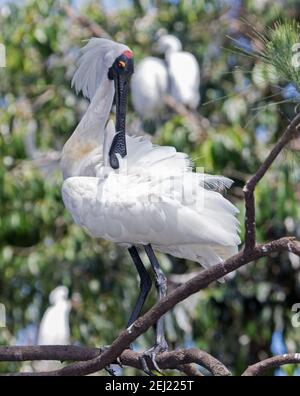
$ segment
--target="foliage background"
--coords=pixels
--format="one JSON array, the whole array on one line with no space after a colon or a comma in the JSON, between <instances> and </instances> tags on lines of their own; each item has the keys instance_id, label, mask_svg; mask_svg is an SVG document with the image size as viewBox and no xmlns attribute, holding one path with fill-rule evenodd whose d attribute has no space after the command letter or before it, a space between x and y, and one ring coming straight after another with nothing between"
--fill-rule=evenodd
<instances>
[{"instance_id":1,"label":"foliage background","mask_svg":"<svg viewBox=\"0 0 300 396\"><path fill-rule=\"evenodd\" d=\"M6 45L8 66L0 70L0 300L7 308L7 327L0 330L0 345L34 343L37 326L46 307L50 291L59 284L65 284L78 302L71 313L71 331L73 344L96 346L110 344L124 326L138 291L137 276L126 252L110 243L92 240L72 222L61 201L60 190L62 180L58 167L59 152L86 109L87 103L70 89L70 81L82 40L90 37L92 32L64 13L69 1L47 0L28 0L0 5L0 42ZM74 12L98 24L116 40L125 42L134 50L136 62L149 54L158 31L162 28L182 39L184 48L196 56L201 67L201 104L198 111L207 121L205 134L195 131L186 118L167 110L152 139L161 144L170 144L190 154L196 166L203 166L207 172L223 174L234 179L235 184L227 196L241 208L240 218L243 222L242 185L255 170L294 113L300 94L292 84L275 79L259 61L230 51L233 37L237 46L251 51L254 38L248 37L252 27L260 32L280 17L300 19L300 6L298 1L264 0L243 1L237 0L214 0L148 1L105 1L70 2ZM180 304L167 318L168 337L172 348L193 345L210 352L239 374L246 366L274 353L300 351L300 330L291 326L292 305L300 301L300 261L295 255L284 253L243 267L226 285L215 284ZM259 240L267 240L290 234L300 237L300 215L299 211L300 175L297 154L299 143L295 141L292 148L281 157L257 189L257 226ZM184 280L184 274L200 270L195 263L159 255L162 266L169 275L171 289ZM138 340L136 348L151 346L153 334L149 332ZM13 370L20 366L1 363L0 371ZM129 119L133 129L138 122L130 107ZM296 373L294 367L286 367L276 374ZM155 295L153 290L147 307L154 303Z\"/></svg>"}]
</instances>

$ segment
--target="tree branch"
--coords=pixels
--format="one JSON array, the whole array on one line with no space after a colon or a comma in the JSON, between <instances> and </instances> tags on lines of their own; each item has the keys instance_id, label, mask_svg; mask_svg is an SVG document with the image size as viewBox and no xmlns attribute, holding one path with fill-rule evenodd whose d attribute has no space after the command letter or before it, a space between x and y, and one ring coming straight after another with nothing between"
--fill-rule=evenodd
<instances>
[{"instance_id":1,"label":"tree branch","mask_svg":"<svg viewBox=\"0 0 300 396\"><path fill-rule=\"evenodd\" d=\"M300 113L298 113L290 123L283 134L280 138L277 143L273 148L265 160L261 165L257 171L246 183L243 190L244 191L246 212L245 219L245 250L251 250L255 246L256 240L256 234L255 227L256 229L255 218L255 204L254 191L256 186L266 173L282 150L289 142L297 131L300 123Z\"/></svg>"},{"instance_id":2,"label":"tree branch","mask_svg":"<svg viewBox=\"0 0 300 396\"><path fill-rule=\"evenodd\" d=\"M97 357L101 352L100 348L96 348L67 345L65 346L57 345L41 346L18 346L0 347L0 361L12 361L16 362L27 361L46 360L69 361L83 361L91 359Z\"/></svg>"},{"instance_id":3,"label":"tree branch","mask_svg":"<svg viewBox=\"0 0 300 396\"><path fill-rule=\"evenodd\" d=\"M248 367L242 375L243 376L258 376L262 375L269 370L274 369L286 364L300 364L300 353L296 353L292 354L287 354L276 356L266 359Z\"/></svg>"},{"instance_id":4,"label":"tree branch","mask_svg":"<svg viewBox=\"0 0 300 396\"><path fill-rule=\"evenodd\" d=\"M58 346L40 346L10 347L0 347L0 361L34 361L39 360L78 361L84 361L99 357L103 352L98 348L92 348L77 346ZM182 349L174 351L162 353L157 357L157 362L162 369L177 369L181 371L187 372L191 375L200 375L199 371L190 366L193 363L203 366L214 375L219 376L226 376L231 375L230 371L219 361L215 358L207 353L198 349ZM140 369L142 368L139 358L141 354L128 349L121 354L120 359L122 365ZM51 371L53 372L7 374L10 375L34 376L47 375L53 376L60 375L61 370ZM156 369L152 365L151 369Z\"/></svg>"},{"instance_id":5,"label":"tree branch","mask_svg":"<svg viewBox=\"0 0 300 396\"><path fill-rule=\"evenodd\" d=\"M180 366L176 369L182 372L188 376L205 376L192 364L187 364Z\"/></svg>"}]
</instances>

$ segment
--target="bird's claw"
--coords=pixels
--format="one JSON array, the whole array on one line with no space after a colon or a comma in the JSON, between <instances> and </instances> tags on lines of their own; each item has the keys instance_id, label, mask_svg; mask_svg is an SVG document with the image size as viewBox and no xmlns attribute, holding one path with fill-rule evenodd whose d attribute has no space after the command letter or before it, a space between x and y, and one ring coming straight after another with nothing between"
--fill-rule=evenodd
<instances>
[{"instance_id":1,"label":"bird's claw","mask_svg":"<svg viewBox=\"0 0 300 396\"><path fill-rule=\"evenodd\" d=\"M139 358L142 368L145 373L150 376L155 376L155 374L150 370L148 365L147 360L150 360L155 369L158 373L163 374L163 373L157 363L156 360L157 355L168 350L168 348L166 344L161 345L157 344L150 349L144 352Z\"/></svg>"},{"instance_id":2,"label":"bird's claw","mask_svg":"<svg viewBox=\"0 0 300 396\"><path fill-rule=\"evenodd\" d=\"M118 366L122 369L123 367L123 365L119 356L116 360Z\"/></svg>"},{"instance_id":3,"label":"bird's claw","mask_svg":"<svg viewBox=\"0 0 300 396\"><path fill-rule=\"evenodd\" d=\"M116 372L115 371L112 367L112 365L109 365L105 367L105 369L108 373L108 374L112 376L116 376ZM117 364L122 370L123 367L122 363L119 357L116 359L116 363L113 364ZM104 346L99 348L101 353L103 353L110 347L108 346Z\"/></svg>"},{"instance_id":4,"label":"bird's claw","mask_svg":"<svg viewBox=\"0 0 300 396\"><path fill-rule=\"evenodd\" d=\"M109 365L105 367L105 369L110 376L116 376L116 374L114 370L111 366L112 365Z\"/></svg>"}]
</instances>

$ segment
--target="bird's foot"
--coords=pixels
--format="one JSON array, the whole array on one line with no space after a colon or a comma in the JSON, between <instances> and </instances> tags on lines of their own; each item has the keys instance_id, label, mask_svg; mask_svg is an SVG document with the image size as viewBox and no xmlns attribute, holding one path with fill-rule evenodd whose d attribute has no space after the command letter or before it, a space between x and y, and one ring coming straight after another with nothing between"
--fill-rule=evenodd
<instances>
[{"instance_id":1,"label":"bird's foot","mask_svg":"<svg viewBox=\"0 0 300 396\"><path fill-rule=\"evenodd\" d=\"M143 353L139 358L142 368L145 373L150 376L154 376L155 374L150 370L148 365L147 360L149 361L150 360L156 371L160 373L161 374L163 374L156 361L156 358L158 354L165 352L168 350L168 345L165 340L159 344L156 344L151 348Z\"/></svg>"},{"instance_id":2,"label":"bird's foot","mask_svg":"<svg viewBox=\"0 0 300 396\"><path fill-rule=\"evenodd\" d=\"M112 366L112 364L111 364L107 366L106 365L105 369L109 375L114 376L116 376L116 373ZM121 368L123 368L123 366L119 357L116 359L116 363L113 363L119 366ZM111 346L104 346L99 348L101 353L103 353Z\"/></svg>"}]
</instances>

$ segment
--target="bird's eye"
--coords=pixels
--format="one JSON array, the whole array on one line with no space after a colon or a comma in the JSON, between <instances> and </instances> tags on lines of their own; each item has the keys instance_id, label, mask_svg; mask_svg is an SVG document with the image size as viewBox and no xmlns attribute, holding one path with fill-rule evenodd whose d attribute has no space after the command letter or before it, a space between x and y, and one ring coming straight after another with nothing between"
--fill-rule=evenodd
<instances>
[{"instance_id":1,"label":"bird's eye","mask_svg":"<svg viewBox=\"0 0 300 396\"><path fill-rule=\"evenodd\" d=\"M120 61L119 60L118 65L120 68L125 68L126 64L124 61Z\"/></svg>"}]
</instances>

